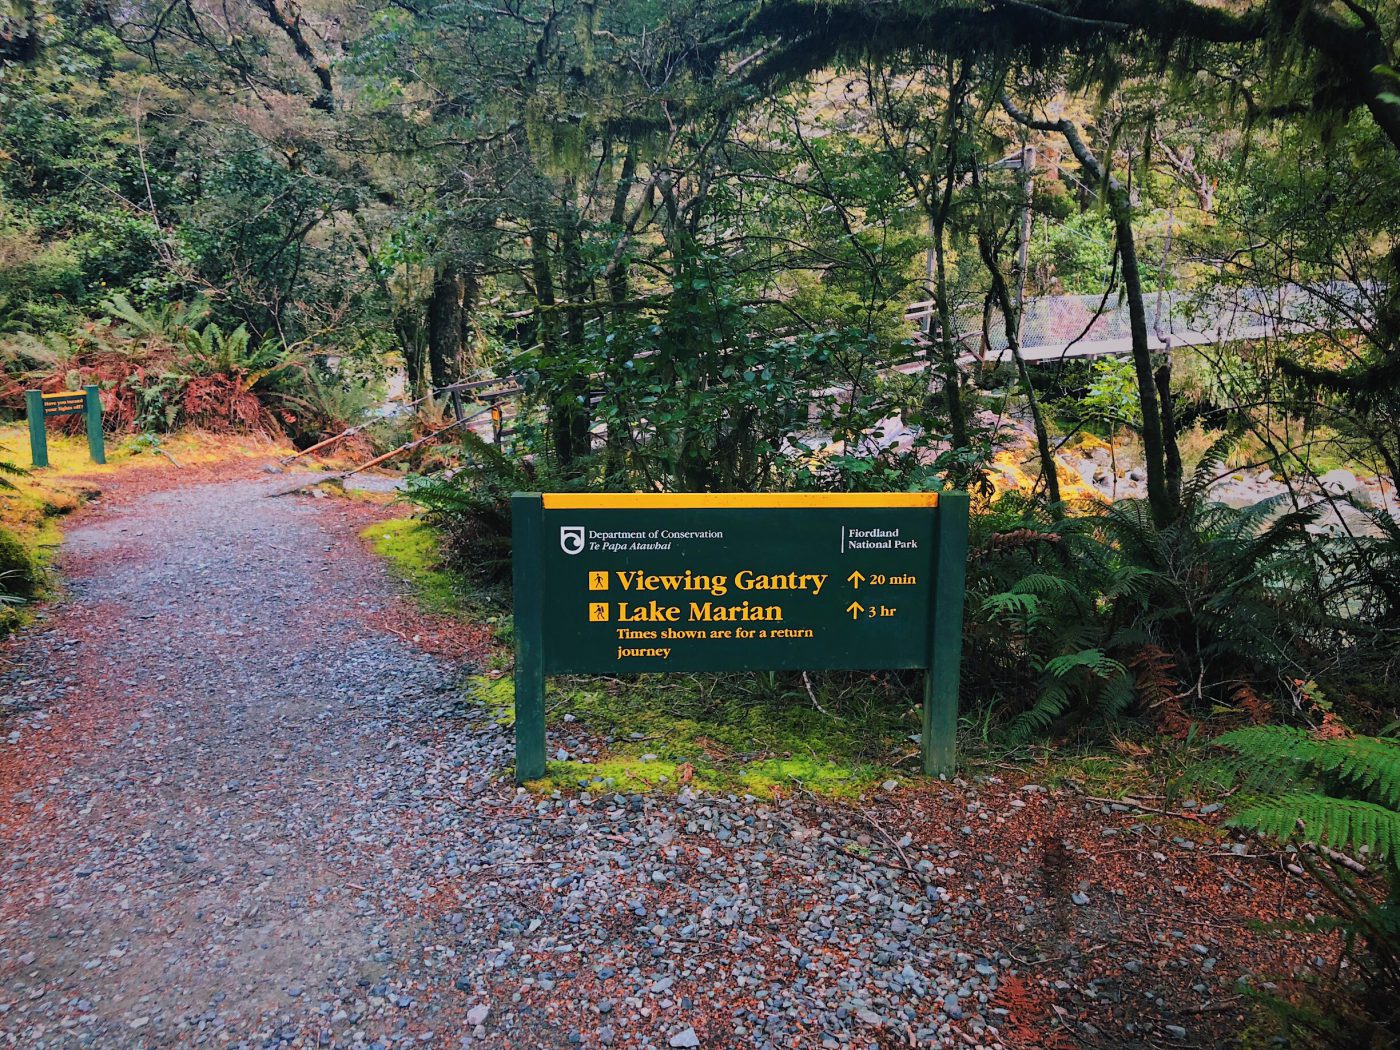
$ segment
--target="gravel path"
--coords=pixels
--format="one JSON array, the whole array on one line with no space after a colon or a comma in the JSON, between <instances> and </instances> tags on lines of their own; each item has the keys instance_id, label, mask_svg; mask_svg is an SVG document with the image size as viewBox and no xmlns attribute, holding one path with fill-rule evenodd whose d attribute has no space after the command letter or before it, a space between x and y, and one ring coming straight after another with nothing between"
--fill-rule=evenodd
<instances>
[{"instance_id":1,"label":"gravel path","mask_svg":"<svg viewBox=\"0 0 1400 1050\"><path fill-rule=\"evenodd\" d=\"M407 773L399 757L408 737L444 708L453 672L389 636L372 636L360 624L391 595L384 578L341 549L333 524L301 502L263 499L269 483L244 481L161 492L72 528L65 546L71 598L16 642L5 702L19 715L0 724L0 997L0 1041L26 1046L162 1046L197 1042L202 1034L262 1046L276 1038L339 1028L389 1034L423 1020L417 1013L375 1018L369 994L391 971L414 934L353 887L384 881L383 854L366 848L367 807Z\"/></svg>"},{"instance_id":2,"label":"gravel path","mask_svg":"<svg viewBox=\"0 0 1400 1050\"><path fill-rule=\"evenodd\" d=\"M1033 940L1077 960L1076 921L1100 916L1089 940L1112 936L1127 899L1110 911L1081 906L1096 870L1071 880L1030 823L1057 819L1046 796L1007 790L990 804L959 788L930 786L918 838L884 830L913 815L894 794L871 809L881 821L793 800L619 796L597 786L575 798L532 799L500 777L510 758L509 734L462 701L456 682L468 668L426 654L379 626L397 599L394 583L353 537L369 511L346 501L264 497L287 482L260 476L149 493L88 513L69 531L64 563L71 595L12 643L0 702L0 1047L567 1047L571 1046L738 1047L1046 1046L1053 986L1012 958ZM1150 1026L1128 995L1171 1011L1161 991L1106 992L1059 981L1077 1007L1111 1001L1118 1026L1155 1038L1177 1030ZM1224 963L1198 985L1197 1004L1230 989L1233 971ZM1180 939L1164 938L1163 950L1198 980L1202 963ZM1004 860L975 852L982 835L1006 837ZM585 755L591 742L559 732L551 743Z\"/></svg>"}]
</instances>

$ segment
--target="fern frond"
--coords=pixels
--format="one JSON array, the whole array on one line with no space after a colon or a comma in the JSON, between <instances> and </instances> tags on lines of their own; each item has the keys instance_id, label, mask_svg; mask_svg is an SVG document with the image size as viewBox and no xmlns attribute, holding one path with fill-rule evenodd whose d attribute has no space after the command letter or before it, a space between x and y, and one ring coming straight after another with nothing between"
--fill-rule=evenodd
<instances>
[{"instance_id":1,"label":"fern frond","mask_svg":"<svg viewBox=\"0 0 1400 1050\"><path fill-rule=\"evenodd\" d=\"M995 615L1010 614L1032 615L1036 612L1039 602L1038 595L1012 591L988 595L981 603L981 611Z\"/></svg>"},{"instance_id":2,"label":"fern frond","mask_svg":"<svg viewBox=\"0 0 1400 1050\"><path fill-rule=\"evenodd\" d=\"M1376 737L1352 737L1320 739L1301 729L1281 726L1258 726L1235 730L1220 737L1216 743L1236 752L1243 763L1255 767L1259 774L1275 771L1297 770L1315 778L1334 777L1369 800L1400 810L1400 743Z\"/></svg>"},{"instance_id":3,"label":"fern frond","mask_svg":"<svg viewBox=\"0 0 1400 1050\"><path fill-rule=\"evenodd\" d=\"M146 318L130 302L124 294L117 293L101 305L105 311L129 325L134 331L144 334L149 333L150 329Z\"/></svg>"},{"instance_id":4,"label":"fern frond","mask_svg":"<svg viewBox=\"0 0 1400 1050\"><path fill-rule=\"evenodd\" d=\"M1015 592L1046 596L1057 596L1065 594L1072 589L1072 583L1065 578L1048 573L1033 573L1020 579L1014 587Z\"/></svg>"},{"instance_id":5,"label":"fern frond","mask_svg":"<svg viewBox=\"0 0 1400 1050\"><path fill-rule=\"evenodd\" d=\"M1183 487L1182 502L1189 503L1203 501L1214 478L1221 473L1221 469L1238 442L1238 435L1228 431L1209 446L1191 476Z\"/></svg>"},{"instance_id":6,"label":"fern frond","mask_svg":"<svg viewBox=\"0 0 1400 1050\"><path fill-rule=\"evenodd\" d=\"M1015 744L1023 743L1041 734L1068 709L1070 702L1070 691L1057 682L1044 689L1032 707L1018 715L1007 731L1008 740Z\"/></svg>"},{"instance_id":7,"label":"fern frond","mask_svg":"<svg viewBox=\"0 0 1400 1050\"><path fill-rule=\"evenodd\" d=\"M1240 508L1234 509L1231 516L1233 519L1231 533L1241 537L1253 535L1258 528L1268 522L1274 514L1289 498L1289 494L1285 492L1276 494Z\"/></svg>"},{"instance_id":8,"label":"fern frond","mask_svg":"<svg viewBox=\"0 0 1400 1050\"><path fill-rule=\"evenodd\" d=\"M1148 706L1153 707L1163 704L1175 695L1179 688L1175 673L1176 663L1172 655L1159 646L1147 644L1127 662L1134 675L1136 688Z\"/></svg>"},{"instance_id":9,"label":"fern frond","mask_svg":"<svg viewBox=\"0 0 1400 1050\"><path fill-rule=\"evenodd\" d=\"M1120 597L1139 597L1145 594L1150 584L1160 576L1156 571L1144 566L1129 564L1120 567L1113 573L1103 593L1103 597L1110 599Z\"/></svg>"},{"instance_id":10,"label":"fern frond","mask_svg":"<svg viewBox=\"0 0 1400 1050\"><path fill-rule=\"evenodd\" d=\"M1106 722L1111 722L1119 718L1132 706L1135 695L1135 681L1123 668L1123 673L1108 676L1098 698L1098 716Z\"/></svg>"},{"instance_id":11,"label":"fern frond","mask_svg":"<svg viewBox=\"0 0 1400 1050\"><path fill-rule=\"evenodd\" d=\"M1339 799L1313 792L1295 791L1253 800L1241 809L1227 822L1230 826L1262 833L1281 842L1297 841L1320 845L1354 854L1365 851L1375 857L1395 858L1400 852L1400 813L1372 803L1351 799Z\"/></svg>"},{"instance_id":12,"label":"fern frond","mask_svg":"<svg viewBox=\"0 0 1400 1050\"><path fill-rule=\"evenodd\" d=\"M1122 664L1108 656L1101 649L1085 649L1075 653L1065 654L1054 658L1047 662L1046 671L1055 677L1062 678L1076 668L1086 668L1099 677L1106 679L1115 674L1124 673L1125 669Z\"/></svg>"}]
</instances>

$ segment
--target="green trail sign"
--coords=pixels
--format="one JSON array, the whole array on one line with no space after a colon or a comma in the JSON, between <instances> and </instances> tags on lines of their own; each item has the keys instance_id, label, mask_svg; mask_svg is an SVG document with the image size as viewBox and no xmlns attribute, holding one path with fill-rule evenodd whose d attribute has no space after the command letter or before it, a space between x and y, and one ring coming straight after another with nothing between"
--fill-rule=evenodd
<instances>
[{"instance_id":1,"label":"green trail sign","mask_svg":"<svg viewBox=\"0 0 1400 1050\"><path fill-rule=\"evenodd\" d=\"M102 430L101 411L98 387L90 384L81 391L67 391L52 393L43 393L37 390L26 391L26 412L30 437L32 466L37 467L49 466L46 430L47 418L81 414L86 416L86 428L91 458L98 464L105 463L105 447Z\"/></svg>"},{"instance_id":2,"label":"green trail sign","mask_svg":"<svg viewBox=\"0 0 1400 1050\"><path fill-rule=\"evenodd\" d=\"M518 494L512 498L516 653L516 775L523 782L545 773L544 681L549 674L773 670L926 669L922 763L929 774L953 769L969 500L965 493L915 494Z\"/></svg>"}]
</instances>

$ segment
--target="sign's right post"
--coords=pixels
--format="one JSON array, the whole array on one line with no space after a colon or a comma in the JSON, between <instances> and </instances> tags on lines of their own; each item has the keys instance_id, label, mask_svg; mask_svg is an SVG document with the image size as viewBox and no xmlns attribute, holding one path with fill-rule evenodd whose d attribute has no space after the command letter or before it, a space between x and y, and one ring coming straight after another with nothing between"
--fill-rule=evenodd
<instances>
[{"instance_id":1,"label":"sign's right post","mask_svg":"<svg viewBox=\"0 0 1400 1050\"><path fill-rule=\"evenodd\" d=\"M930 776L952 775L955 768L964 598L970 497L964 492L940 492L936 512L933 591L931 603L930 667L926 674L923 702L922 751L923 771Z\"/></svg>"},{"instance_id":2,"label":"sign's right post","mask_svg":"<svg viewBox=\"0 0 1400 1050\"><path fill-rule=\"evenodd\" d=\"M102 428L101 407L98 385L86 385L84 389L85 398L84 411L90 455L94 462L100 464L106 464L104 436Z\"/></svg>"}]
</instances>

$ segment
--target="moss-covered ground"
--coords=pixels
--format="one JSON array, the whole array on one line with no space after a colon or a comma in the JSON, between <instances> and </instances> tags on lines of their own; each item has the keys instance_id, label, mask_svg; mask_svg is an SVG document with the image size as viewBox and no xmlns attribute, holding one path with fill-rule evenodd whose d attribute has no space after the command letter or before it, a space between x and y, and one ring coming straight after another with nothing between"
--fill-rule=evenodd
<instances>
[{"instance_id":1,"label":"moss-covered ground","mask_svg":"<svg viewBox=\"0 0 1400 1050\"><path fill-rule=\"evenodd\" d=\"M461 575L446 569L442 560L438 535L430 525L415 518L395 518L374 523L362 530L361 535L378 555L386 559L392 570L408 584L413 595L422 608L434 614L452 616L489 627L500 648L497 662L508 660L511 641L510 600L508 591L493 591L473 585Z\"/></svg>"},{"instance_id":2,"label":"moss-covered ground","mask_svg":"<svg viewBox=\"0 0 1400 1050\"><path fill-rule=\"evenodd\" d=\"M437 539L430 527L414 519L400 518L375 523L365 528L360 535L370 542L375 551L389 562L395 573L409 584L417 601L428 611L443 614L461 613L468 598L455 576L440 568Z\"/></svg>"}]
</instances>

